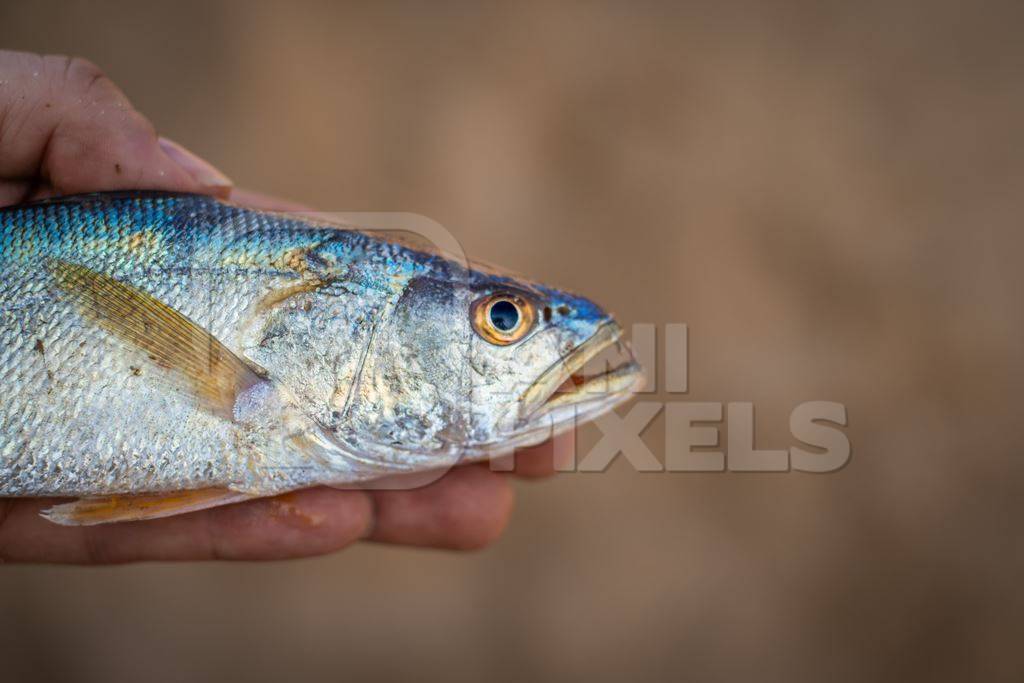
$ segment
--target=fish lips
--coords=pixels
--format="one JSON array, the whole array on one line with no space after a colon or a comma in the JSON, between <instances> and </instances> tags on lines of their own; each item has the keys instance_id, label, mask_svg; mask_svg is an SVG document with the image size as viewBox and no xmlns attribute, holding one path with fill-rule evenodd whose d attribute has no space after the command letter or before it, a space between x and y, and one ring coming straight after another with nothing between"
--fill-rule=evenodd
<instances>
[{"instance_id":1,"label":"fish lips","mask_svg":"<svg viewBox=\"0 0 1024 683\"><path fill-rule=\"evenodd\" d=\"M542 421L557 424L573 419L584 420L606 411L628 399L644 382L643 370L626 343L621 341L622 329L613 319L603 321L592 335L569 354L547 368L520 396L517 425L520 429L528 424ZM607 354L607 369L593 374L586 374L585 366L600 354Z\"/></svg>"}]
</instances>

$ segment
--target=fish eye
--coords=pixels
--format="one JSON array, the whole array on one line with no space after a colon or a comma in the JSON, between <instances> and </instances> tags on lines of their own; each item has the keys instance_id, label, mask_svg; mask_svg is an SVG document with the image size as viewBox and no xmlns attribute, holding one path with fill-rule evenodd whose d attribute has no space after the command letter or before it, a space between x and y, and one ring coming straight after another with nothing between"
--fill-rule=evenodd
<instances>
[{"instance_id":1,"label":"fish eye","mask_svg":"<svg viewBox=\"0 0 1024 683\"><path fill-rule=\"evenodd\" d=\"M491 304L489 311L489 319L493 327L504 333L507 333L513 330L518 326L520 317L518 307L510 301L506 300L499 300Z\"/></svg>"},{"instance_id":2,"label":"fish eye","mask_svg":"<svg viewBox=\"0 0 1024 683\"><path fill-rule=\"evenodd\" d=\"M535 317L534 308L531 302L520 296L513 294L503 293L488 296L478 300L473 304L472 316L473 326L478 335L490 343L497 345L508 345L521 340L532 327Z\"/></svg>"}]
</instances>

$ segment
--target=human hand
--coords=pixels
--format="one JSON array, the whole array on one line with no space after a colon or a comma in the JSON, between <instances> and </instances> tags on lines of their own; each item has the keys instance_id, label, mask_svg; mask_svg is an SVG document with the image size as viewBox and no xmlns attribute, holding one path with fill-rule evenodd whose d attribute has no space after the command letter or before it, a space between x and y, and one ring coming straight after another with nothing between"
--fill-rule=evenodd
<instances>
[{"instance_id":1,"label":"human hand","mask_svg":"<svg viewBox=\"0 0 1024 683\"><path fill-rule=\"evenodd\" d=\"M318 488L158 520L89 527L62 527L46 521L37 513L56 501L39 499L0 499L0 562L41 562L97 564L155 560L257 560L302 557L335 551L359 540L463 550L482 547L500 536L511 511L514 496L506 476L481 465L457 467L429 486L411 490L341 490ZM131 106L124 94L95 66L81 59L0 51L0 207L59 194L124 189L146 189L208 193L257 208L291 210L302 206L233 188L230 180L209 163L169 140L158 137L151 123ZM553 474L553 445L548 444L516 454L515 475L533 478Z\"/></svg>"}]
</instances>

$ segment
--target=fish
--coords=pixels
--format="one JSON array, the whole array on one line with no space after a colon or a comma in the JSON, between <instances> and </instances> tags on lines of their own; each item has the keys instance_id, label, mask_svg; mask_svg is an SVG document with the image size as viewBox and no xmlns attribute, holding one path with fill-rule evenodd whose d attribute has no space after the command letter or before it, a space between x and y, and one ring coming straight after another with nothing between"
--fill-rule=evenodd
<instances>
[{"instance_id":1,"label":"fish","mask_svg":"<svg viewBox=\"0 0 1024 683\"><path fill-rule=\"evenodd\" d=\"M58 525L86 525L154 519L320 485L350 487L484 460L542 441L615 408L630 398L644 377L614 318L591 300L464 259L399 236L306 215L257 211L204 195L143 191L122 191L59 197L0 210L0 497L72 497L40 513Z\"/></svg>"}]
</instances>

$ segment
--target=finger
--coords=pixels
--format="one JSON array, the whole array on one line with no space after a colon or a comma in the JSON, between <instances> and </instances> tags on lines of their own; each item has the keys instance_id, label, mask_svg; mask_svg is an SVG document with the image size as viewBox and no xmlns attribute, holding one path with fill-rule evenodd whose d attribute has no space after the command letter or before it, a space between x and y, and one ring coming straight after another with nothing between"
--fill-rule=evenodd
<instances>
[{"instance_id":1,"label":"finger","mask_svg":"<svg viewBox=\"0 0 1024 683\"><path fill-rule=\"evenodd\" d=\"M171 159L187 172L202 186L208 190L208 192L226 200L230 195L233 183L225 174L208 162L176 142L165 137L158 137L158 144L161 150Z\"/></svg>"},{"instance_id":2,"label":"finger","mask_svg":"<svg viewBox=\"0 0 1024 683\"><path fill-rule=\"evenodd\" d=\"M513 505L513 491L505 478L480 465L456 468L434 483L419 489L399 491L371 491L375 509L375 524L368 538L380 542L452 549L474 549L484 547L498 538L507 524Z\"/></svg>"},{"instance_id":3,"label":"finger","mask_svg":"<svg viewBox=\"0 0 1024 683\"><path fill-rule=\"evenodd\" d=\"M52 501L33 499L0 501L0 561L88 564L106 564L147 561L212 560L274 560L318 555L338 550L366 535L370 526L372 509L368 495L363 492L316 488L267 499L262 499L163 519L86 527L65 527L54 524L39 516L39 511L51 505Z\"/></svg>"},{"instance_id":4,"label":"finger","mask_svg":"<svg viewBox=\"0 0 1024 683\"><path fill-rule=\"evenodd\" d=\"M103 190L136 189L226 193L225 178L197 172L197 166L185 167L161 146L152 124L133 107L122 92L94 65L82 59L59 56L41 56L24 53L0 52L0 79L5 85L0 96L0 178L15 182L10 187L26 188L25 184L42 183L63 194ZM9 203L11 197L0 197Z\"/></svg>"},{"instance_id":5,"label":"finger","mask_svg":"<svg viewBox=\"0 0 1024 683\"><path fill-rule=\"evenodd\" d=\"M556 436L540 445L515 451L514 455L506 456L496 460L490 468L494 471L508 473L527 479L537 479L551 476L561 471L571 471L575 456L575 435L571 431Z\"/></svg>"},{"instance_id":6,"label":"finger","mask_svg":"<svg viewBox=\"0 0 1024 683\"><path fill-rule=\"evenodd\" d=\"M37 198L37 183L30 180L5 180L0 177L0 207L11 205Z\"/></svg>"}]
</instances>

